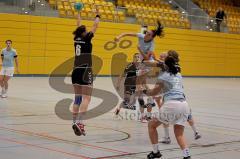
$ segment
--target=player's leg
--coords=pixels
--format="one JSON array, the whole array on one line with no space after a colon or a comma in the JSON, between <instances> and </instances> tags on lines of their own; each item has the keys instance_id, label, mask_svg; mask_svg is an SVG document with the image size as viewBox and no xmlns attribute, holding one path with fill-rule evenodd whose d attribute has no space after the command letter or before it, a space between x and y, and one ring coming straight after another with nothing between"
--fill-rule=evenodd
<instances>
[{"instance_id":1,"label":"player's leg","mask_svg":"<svg viewBox=\"0 0 240 159\"><path fill-rule=\"evenodd\" d=\"M3 92L2 97L5 98L7 97L8 87L8 81L10 80L11 76L4 76L3 83L4 83L3 86Z\"/></svg>"},{"instance_id":2,"label":"player's leg","mask_svg":"<svg viewBox=\"0 0 240 159\"><path fill-rule=\"evenodd\" d=\"M81 134L80 130L78 129L80 129L78 125L79 121L78 122L78 117L80 106L82 102L83 99L82 94L82 87L79 85L75 84L74 86L73 84L75 95L75 99L74 101L72 114L73 118L73 122L72 127L74 131L74 133L78 136L82 135Z\"/></svg>"},{"instance_id":3,"label":"player's leg","mask_svg":"<svg viewBox=\"0 0 240 159\"><path fill-rule=\"evenodd\" d=\"M186 142L186 140L184 136L184 126L180 125L174 125L174 132L176 139L178 143L178 144L182 150L183 151L183 155L184 159L190 159L190 152L188 146Z\"/></svg>"},{"instance_id":4,"label":"player's leg","mask_svg":"<svg viewBox=\"0 0 240 159\"><path fill-rule=\"evenodd\" d=\"M201 137L201 136L196 127L192 114L191 113L188 117L188 122L192 129L194 133L194 136L195 140L202 138Z\"/></svg>"},{"instance_id":5,"label":"player's leg","mask_svg":"<svg viewBox=\"0 0 240 159\"><path fill-rule=\"evenodd\" d=\"M1 74L0 77L0 85L2 89L1 91L1 95L4 94L5 89L4 84L4 75ZM2 72L2 71L1 70L1 72Z\"/></svg>"},{"instance_id":6,"label":"player's leg","mask_svg":"<svg viewBox=\"0 0 240 159\"><path fill-rule=\"evenodd\" d=\"M159 142L165 144L170 144L171 142L170 136L169 133L169 124L163 124L164 132L164 136L162 140Z\"/></svg>"},{"instance_id":7,"label":"player's leg","mask_svg":"<svg viewBox=\"0 0 240 159\"><path fill-rule=\"evenodd\" d=\"M148 123L148 130L149 136L153 149L153 151L152 152L148 154L147 158L149 159L160 158L162 156L159 149L158 138L158 136L157 127L161 125L161 122L154 118L154 119L149 122Z\"/></svg>"}]
</instances>

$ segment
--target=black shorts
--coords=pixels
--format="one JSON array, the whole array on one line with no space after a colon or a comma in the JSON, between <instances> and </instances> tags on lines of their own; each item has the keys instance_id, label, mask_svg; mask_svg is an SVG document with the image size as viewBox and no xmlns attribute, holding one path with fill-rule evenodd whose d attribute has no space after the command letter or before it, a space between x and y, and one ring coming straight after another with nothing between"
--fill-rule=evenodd
<instances>
[{"instance_id":1,"label":"black shorts","mask_svg":"<svg viewBox=\"0 0 240 159\"><path fill-rule=\"evenodd\" d=\"M74 68L73 72L72 73L72 84L85 85L92 85L93 80L92 69L93 68L86 67L82 67L80 68Z\"/></svg>"},{"instance_id":2,"label":"black shorts","mask_svg":"<svg viewBox=\"0 0 240 159\"><path fill-rule=\"evenodd\" d=\"M128 94L133 95L134 94L136 90L136 86L129 85L125 85L124 88L124 94Z\"/></svg>"}]
</instances>

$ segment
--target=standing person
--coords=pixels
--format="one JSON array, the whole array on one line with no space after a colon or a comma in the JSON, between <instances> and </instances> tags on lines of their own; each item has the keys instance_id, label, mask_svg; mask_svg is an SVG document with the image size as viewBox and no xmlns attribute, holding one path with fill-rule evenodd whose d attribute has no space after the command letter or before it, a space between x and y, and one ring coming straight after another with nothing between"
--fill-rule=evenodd
<instances>
[{"instance_id":1,"label":"standing person","mask_svg":"<svg viewBox=\"0 0 240 159\"><path fill-rule=\"evenodd\" d=\"M159 115L151 120L148 124L148 131L151 143L153 147L153 151L147 155L148 159L160 158L162 155L159 150L158 137L157 127L163 124L170 124L174 125L174 131L176 139L179 145L183 152L184 159L190 159L190 152L184 136L184 127L190 113L190 109L186 101L184 93L180 66L178 65L179 59L178 53L176 51L170 50L164 62L163 67L164 72L158 76L158 81L155 86L152 90L144 90L144 93L149 96L154 96L159 94L164 90L163 100L163 104L159 111Z\"/></svg>"},{"instance_id":2,"label":"standing person","mask_svg":"<svg viewBox=\"0 0 240 159\"><path fill-rule=\"evenodd\" d=\"M218 32L222 31L219 29L221 28L221 24L225 17L226 20L227 18L227 16L221 7L220 7L217 12L216 15L215 19L216 17L216 25L217 23L216 27L216 31Z\"/></svg>"},{"instance_id":3,"label":"standing person","mask_svg":"<svg viewBox=\"0 0 240 159\"><path fill-rule=\"evenodd\" d=\"M191 109L190 108L190 113L188 117L188 120L187 120L192 129L194 133L194 139L197 140L201 138L201 136L199 132L196 127L195 122L193 118ZM169 144L171 143L171 139L169 133L169 124L163 124L164 131L164 135L163 140L162 140L159 142L165 144ZM162 53L160 56L159 60L160 62L164 62L166 57L168 56L168 53ZM160 100L157 102L159 107L160 108L162 104L162 101ZM172 52L169 52L169 54L170 56Z\"/></svg>"},{"instance_id":4,"label":"standing person","mask_svg":"<svg viewBox=\"0 0 240 159\"><path fill-rule=\"evenodd\" d=\"M136 37L138 38L138 49L141 54L142 58L146 60L155 60L154 51L154 39L156 36L163 37L163 27L160 22L157 22L157 28L153 30L146 30L145 33L124 33L116 37L115 40L116 41L118 42L120 39L127 36ZM140 107L141 119L141 121L144 121L145 119L149 119L151 115L152 106L156 106L155 105L154 101L151 96L148 100L149 104L148 102L146 106L145 104L142 95L139 95L139 99L138 99ZM146 87L146 80L147 76L145 75L140 76L142 77L138 77L137 82L138 80L138 85ZM144 114L144 109L147 105L148 109L148 112L146 118ZM145 69L146 69L146 67L142 68Z\"/></svg>"},{"instance_id":5,"label":"standing person","mask_svg":"<svg viewBox=\"0 0 240 159\"><path fill-rule=\"evenodd\" d=\"M12 48L12 42L11 40L7 40L5 41L6 45L6 49L5 47L1 52L2 65L2 69L0 73L0 84L2 89L1 93L1 97L3 98L7 98L8 87L9 87L8 81L9 81L12 76L13 78L14 72L14 62L15 60L16 67L16 71L18 74L18 61L17 54L16 50Z\"/></svg>"},{"instance_id":6,"label":"standing person","mask_svg":"<svg viewBox=\"0 0 240 159\"><path fill-rule=\"evenodd\" d=\"M137 79L136 81L138 74L138 65L141 61L140 59L140 55L139 53L135 53L133 57L133 62L127 65L127 66L124 71L124 74L119 76L117 83L117 87L116 85L117 90L119 90L121 82L125 76L124 87L124 100L116 110L115 113L115 115L118 115L120 111L121 107L122 108L134 109L134 105L136 100L134 95L136 90Z\"/></svg>"},{"instance_id":7,"label":"standing person","mask_svg":"<svg viewBox=\"0 0 240 159\"><path fill-rule=\"evenodd\" d=\"M88 32L86 28L86 26L81 24L81 20L80 13L78 13L77 27L75 31L73 32L74 38L75 57L74 68L72 74L72 82L74 89L75 95L75 99L73 107L73 122L72 127L74 131L74 132L77 136L84 135L86 134L84 128L83 117L88 108L91 98L93 82L92 71L92 45L91 41L98 27L100 19L100 15L98 13L98 9L97 12L95 20L91 30Z\"/></svg>"}]
</instances>

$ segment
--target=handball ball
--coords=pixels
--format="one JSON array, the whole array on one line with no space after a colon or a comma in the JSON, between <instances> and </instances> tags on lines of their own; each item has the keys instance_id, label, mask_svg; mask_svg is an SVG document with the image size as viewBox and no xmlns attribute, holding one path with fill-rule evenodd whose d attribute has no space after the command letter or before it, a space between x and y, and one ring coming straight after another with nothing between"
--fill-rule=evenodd
<instances>
[{"instance_id":1,"label":"handball ball","mask_svg":"<svg viewBox=\"0 0 240 159\"><path fill-rule=\"evenodd\" d=\"M83 3L79 2L75 3L74 6L75 10L79 11L83 9L84 6Z\"/></svg>"}]
</instances>

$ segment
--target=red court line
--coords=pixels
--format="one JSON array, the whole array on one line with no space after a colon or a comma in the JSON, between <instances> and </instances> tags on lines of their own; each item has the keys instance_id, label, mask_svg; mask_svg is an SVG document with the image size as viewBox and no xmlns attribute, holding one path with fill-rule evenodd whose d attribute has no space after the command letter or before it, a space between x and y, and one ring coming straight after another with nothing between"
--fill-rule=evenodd
<instances>
[{"instance_id":1,"label":"red court line","mask_svg":"<svg viewBox=\"0 0 240 159\"><path fill-rule=\"evenodd\" d=\"M106 148L98 146L87 144L79 142L74 142L66 140L56 137L48 135L41 134L32 132L31 131L21 130L9 128L1 126L0 127L0 128L16 132L19 132L24 133L30 135L35 135L41 137L47 138L48 139L57 140L65 142L69 142L77 144L80 144L91 148L104 150L107 151L111 152L120 153L122 155L130 154L128 153L130 152L126 152L112 149L108 148Z\"/></svg>"},{"instance_id":2,"label":"red court line","mask_svg":"<svg viewBox=\"0 0 240 159\"><path fill-rule=\"evenodd\" d=\"M90 158L89 157L78 154L72 153L57 149L50 148L41 146L35 144L31 144L26 142L16 140L7 138L4 138L0 137L0 140L11 142L23 145L37 148L44 149L50 151L61 153L67 155L75 157L80 157L84 159L92 159Z\"/></svg>"}]
</instances>

